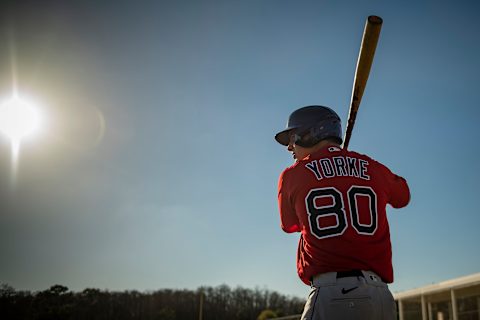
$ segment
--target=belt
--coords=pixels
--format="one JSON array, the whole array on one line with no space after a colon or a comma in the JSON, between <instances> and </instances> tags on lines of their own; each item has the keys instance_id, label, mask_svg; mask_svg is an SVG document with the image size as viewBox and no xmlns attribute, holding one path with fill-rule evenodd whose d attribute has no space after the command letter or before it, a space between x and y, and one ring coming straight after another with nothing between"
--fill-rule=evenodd
<instances>
[{"instance_id":1,"label":"belt","mask_svg":"<svg viewBox=\"0 0 480 320\"><path fill-rule=\"evenodd\" d=\"M351 277L361 277L363 281L370 285L386 287L386 283L376 274L370 271L352 270L348 271L329 272L318 274L311 278L311 283L312 287L320 287L327 286L336 285L337 279Z\"/></svg>"},{"instance_id":2,"label":"belt","mask_svg":"<svg viewBox=\"0 0 480 320\"><path fill-rule=\"evenodd\" d=\"M364 277L364 276L361 270L352 270L348 271L343 271L337 272L337 278L354 277Z\"/></svg>"}]
</instances>

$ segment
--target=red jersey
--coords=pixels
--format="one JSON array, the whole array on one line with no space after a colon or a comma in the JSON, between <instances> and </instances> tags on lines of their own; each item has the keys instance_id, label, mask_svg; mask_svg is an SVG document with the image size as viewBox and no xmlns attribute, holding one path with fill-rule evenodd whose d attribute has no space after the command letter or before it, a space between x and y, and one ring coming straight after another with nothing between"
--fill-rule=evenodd
<instances>
[{"instance_id":1,"label":"red jersey","mask_svg":"<svg viewBox=\"0 0 480 320\"><path fill-rule=\"evenodd\" d=\"M281 223L281 227L286 233L301 232L297 255L297 271L302 281L309 286L312 277L320 273L336 271L367 270L375 272L387 283L393 282L392 258L389 226L386 214L386 205L389 204L395 208L405 207L408 203L411 195L405 179L394 174L384 165L364 155L332 146L326 146L284 170L279 179L278 195Z\"/></svg>"}]
</instances>

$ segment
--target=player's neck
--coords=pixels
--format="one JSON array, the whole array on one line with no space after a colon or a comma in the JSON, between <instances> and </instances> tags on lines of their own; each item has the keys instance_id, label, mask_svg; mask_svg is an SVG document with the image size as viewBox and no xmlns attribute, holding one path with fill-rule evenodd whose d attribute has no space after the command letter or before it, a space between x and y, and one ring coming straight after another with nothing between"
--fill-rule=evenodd
<instances>
[{"instance_id":1,"label":"player's neck","mask_svg":"<svg viewBox=\"0 0 480 320\"><path fill-rule=\"evenodd\" d=\"M315 145L309 148L301 147L297 146L295 152L296 150L296 161L299 161L304 159L310 155L318 151L327 147L333 146L341 148L339 144L333 141L327 140L323 140L321 141Z\"/></svg>"}]
</instances>

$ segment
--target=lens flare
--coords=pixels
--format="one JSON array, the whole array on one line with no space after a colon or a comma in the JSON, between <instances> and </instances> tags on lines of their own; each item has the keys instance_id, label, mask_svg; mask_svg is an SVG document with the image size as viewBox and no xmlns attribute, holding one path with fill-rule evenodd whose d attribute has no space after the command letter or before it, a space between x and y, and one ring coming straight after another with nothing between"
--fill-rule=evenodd
<instances>
[{"instance_id":1,"label":"lens flare","mask_svg":"<svg viewBox=\"0 0 480 320\"><path fill-rule=\"evenodd\" d=\"M37 108L30 102L15 96L0 105L0 131L13 141L19 141L38 130L40 122L40 115Z\"/></svg>"},{"instance_id":2,"label":"lens flare","mask_svg":"<svg viewBox=\"0 0 480 320\"><path fill-rule=\"evenodd\" d=\"M22 140L38 131L41 123L41 116L38 108L34 103L24 98L20 98L15 92L11 98L0 104L0 132L10 139L11 145L12 177L12 184L16 179L16 175L18 168L18 161L20 148Z\"/></svg>"}]
</instances>

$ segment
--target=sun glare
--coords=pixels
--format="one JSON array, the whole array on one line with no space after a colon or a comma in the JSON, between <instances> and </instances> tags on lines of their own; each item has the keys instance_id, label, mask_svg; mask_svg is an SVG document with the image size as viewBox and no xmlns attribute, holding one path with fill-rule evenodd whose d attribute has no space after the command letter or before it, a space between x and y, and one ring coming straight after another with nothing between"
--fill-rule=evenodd
<instances>
[{"instance_id":1,"label":"sun glare","mask_svg":"<svg viewBox=\"0 0 480 320\"><path fill-rule=\"evenodd\" d=\"M39 129L40 123L40 116L38 108L31 101L15 96L0 104L0 131L8 137L14 143L19 143L24 138L34 133Z\"/></svg>"},{"instance_id":2,"label":"sun glare","mask_svg":"<svg viewBox=\"0 0 480 320\"><path fill-rule=\"evenodd\" d=\"M12 183L15 183L18 164L19 153L22 140L34 134L40 129L41 117L39 110L36 104L29 100L19 96L15 92L12 97L0 103L0 132L4 134L9 139L11 144L12 176Z\"/></svg>"}]
</instances>

